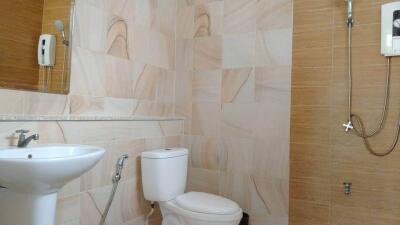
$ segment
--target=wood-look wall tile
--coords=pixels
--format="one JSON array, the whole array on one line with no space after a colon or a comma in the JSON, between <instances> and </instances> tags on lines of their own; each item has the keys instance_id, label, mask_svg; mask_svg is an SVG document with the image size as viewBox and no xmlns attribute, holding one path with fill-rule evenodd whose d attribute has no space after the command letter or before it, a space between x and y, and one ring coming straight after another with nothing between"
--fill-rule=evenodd
<instances>
[{"instance_id":1,"label":"wood-look wall tile","mask_svg":"<svg viewBox=\"0 0 400 225\"><path fill-rule=\"evenodd\" d=\"M331 79L334 80L335 78L339 76L337 74L333 75L332 74L332 68L328 67L315 67L311 68L297 67L293 67L291 72L292 72L291 80L292 84L292 86L296 87L299 86L326 86L330 84ZM339 77L344 77L341 73Z\"/></svg>"},{"instance_id":2,"label":"wood-look wall tile","mask_svg":"<svg viewBox=\"0 0 400 225\"><path fill-rule=\"evenodd\" d=\"M293 20L294 25L293 29L295 34L299 31L304 29L308 29L318 27L329 27L333 25L334 21L333 9L331 8L322 8L314 10L297 10L296 6L294 8L293 14L294 22ZM296 5L296 1L296 0L294 4Z\"/></svg>"},{"instance_id":3,"label":"wood-look wall tile","mask_svg":"<svg viewBox=\"0 0 400 225\"><path fill-rule=\"evenodd\" d=\"M295 225L328 225L330 221L330 206L319 203L306 201L296 200L290 199L290 204L289 223Z\"/></svg>"},{"instance_id":4,"label":"wood-look wall tile","mask_svg":"<svg viewBox=\"0 0 400 225\"><path fill-rule=\"evenodd\" d=\"M395 224L400 222L395 212L390 211L382 209L372 209L356 207L346 207L333 205L331 212L331 223L336 225L341 224L367 225L380 224L384 225L388 225Z\"/></svg>"}]
</instances>

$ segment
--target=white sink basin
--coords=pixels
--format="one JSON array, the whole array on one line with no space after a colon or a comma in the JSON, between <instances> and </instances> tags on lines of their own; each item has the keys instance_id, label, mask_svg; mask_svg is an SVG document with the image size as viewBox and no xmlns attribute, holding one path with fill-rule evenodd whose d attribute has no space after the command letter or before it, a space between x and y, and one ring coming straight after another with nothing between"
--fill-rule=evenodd
<instances>
[{"instance_id":1,"label":"white sink basin","mask_svg":"<svg viewBox=\"0 0 400 225\"><path fill-rule=\"evenodd\" d=\"M45 194L57 192L63 186L68 182L80 176L91 168L100 160L104 153L104 150L96 147L80 145L48 145L28 148L20 148L0 150L0 186L19 192L37 194Z\"/></svg>"},{"instance_id":2,"label":"white sink basin","mask_svg":"<svg viewBox=\"0 0 400 225\"><path fill-rule=\"evenodd\" d=\"M57 195L57 191L70 181L80 176L91 168L101 159L104 154L105 150L97 147L81 145L44 145L35 147L21 148L12 148L0 150L0 186L5 187L0 189L0 225L7 225L11 224L20 225L53 225L55 215Z\"/></svg>"}]
</instances>

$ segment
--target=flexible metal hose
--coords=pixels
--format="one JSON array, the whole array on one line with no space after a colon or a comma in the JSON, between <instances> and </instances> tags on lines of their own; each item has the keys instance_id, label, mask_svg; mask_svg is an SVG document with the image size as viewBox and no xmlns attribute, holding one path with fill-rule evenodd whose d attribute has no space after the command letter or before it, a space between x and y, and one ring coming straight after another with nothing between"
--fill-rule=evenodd
<instances>
[{"instance_id":1,"label":"flexible metal hose","mask_svg":"<svg viewBox=\"0 0 400 225\"><path fill-rule=\"evenodd\" d=\"M112 178L113 185L107 204L103 213L100 220L99 225L104 225L105 223L106 218L108 214L112 203L116 192L118 187L119 181L120 181L125 160L128 159L128 155L122 155L117 161L116 165L116 169L114 174Z\"/></svg>"},{"instance_id":2,"label":"flexible metal hose","mask_svg":"<svg viewBox=\"0 0 400 225\"><path fill-rule=\"evenodd\" d=\"M109 212L109 210L111 206L113 200L117 189L118 187L118 183L120 182L115 182L113 185L112 190L109 197L106 207L102 215L101 219L99 223L99 225L104 225L105 223L106 218Z\"/></svg>"},{"instance_id":3,"label":"flexible metal hose","mask_svg":"<svg viewBox=\"0 0 400 225\"><path fill-rule=\"evenodd\" d=\"M149 220L153 213L154 213L154 209L155 205L154 202L151 202L150 204L151 208L150 212L146 215L145 221L145 225L149 225Z\"/></svg>"},{"instance_id":4,"label":"flexible metal hose","mask_svg":"<svg viewBox=\"0 0 400 225\"><path fill-rule=\"evenodd\" d=\"M378 152L372 148L368 140L368 138L372 137L376 135L383 129L387 116L389 100L390 92L390 88L391 62L391 58L387 56L386 67L386 72L385 93L382 113L377 127L367 134L367 132L360 116L352 113L352 50L352 26L349 26L348 33L348 63L349 61L348 70L348 119L352 124L354 120L361 129L357 129L355 125L353 129L355 134L363 139L363 143L366 148L372 155L379 156L386 156L393 152L398 142L399 137L400 133L400 113L398 118L394 140L391 145L388 149L381 153Z\"/></svg>"}]
</instances>

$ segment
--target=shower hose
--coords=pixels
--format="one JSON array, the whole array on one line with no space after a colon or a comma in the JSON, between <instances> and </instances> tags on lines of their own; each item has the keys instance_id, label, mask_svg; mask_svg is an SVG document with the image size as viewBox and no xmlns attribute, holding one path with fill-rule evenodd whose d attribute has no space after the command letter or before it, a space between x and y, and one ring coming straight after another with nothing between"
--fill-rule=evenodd
<instances>
[{"instance_id":1,"label":"shower hose","mask_svg":"<svg viewBox=\"0 0 400 225\"><path fill-rule=\"evenodd\" d=\"M383 107L382 112L377 128L376 128L369 132L366 131L364 124L360 116L356 114L352 113L352 80L353 76L352 71L352 25L350 25L348 31L348 63L349 61L348 70L348 120L350 124L357 124L353 128L353 132L358 136L362 138L364 145L369 152L373 155L378 156L386 156L393 152L397 144L399 138L400 130L400 113L399 113L397 121L395 134L394 139L390 147L384 151L380 152L373 149L370 144L368 138L372 137L378 134L383 128L385 122L387 118L389 101L390 91L391 60L391 57L387 57L386 64L386 74L385 91Z\"/></svg>"}]
</instances>

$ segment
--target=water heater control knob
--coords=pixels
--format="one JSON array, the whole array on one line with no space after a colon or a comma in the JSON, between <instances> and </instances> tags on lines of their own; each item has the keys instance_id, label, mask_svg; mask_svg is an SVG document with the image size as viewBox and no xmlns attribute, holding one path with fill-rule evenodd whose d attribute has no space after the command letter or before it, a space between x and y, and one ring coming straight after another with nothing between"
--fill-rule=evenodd
<instances>
[{"instance_id":1,"label":"water heater control knob","mask_svg":"<svg viewBox=\"0 0 400 225\"><path fill-rule=\"evenodd\" d=\"M397 28L400 28L400 19L395 19L393 22L393 26Z\"/></svg>"}]
</instances>

